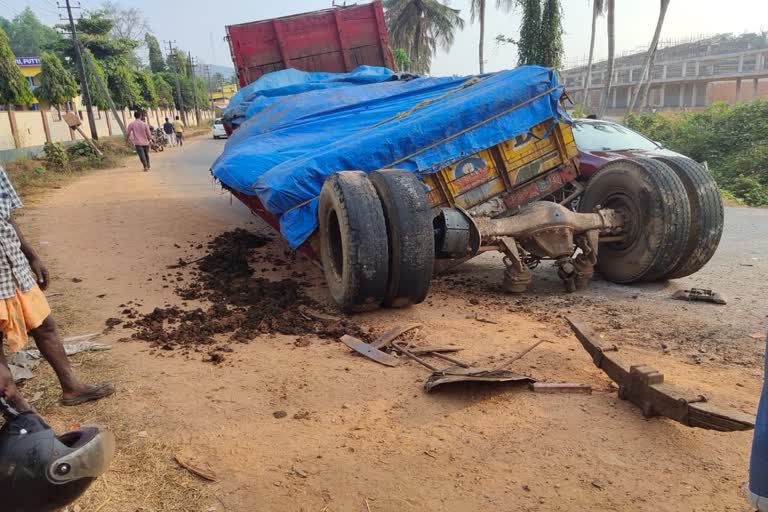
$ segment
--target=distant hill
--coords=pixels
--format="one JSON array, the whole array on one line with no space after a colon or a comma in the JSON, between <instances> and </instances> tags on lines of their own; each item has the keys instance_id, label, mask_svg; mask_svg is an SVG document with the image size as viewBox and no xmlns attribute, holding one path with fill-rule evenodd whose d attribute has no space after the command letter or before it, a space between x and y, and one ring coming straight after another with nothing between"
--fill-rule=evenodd
<instances>
[{"instance_id":1,"label":"distant hill","mask_svg":"<svg viewBox=\"0 0 768 512\"><path fill-rule=\"evenodd\" d=\"M221 73L227 80L235 74L235 70L234 67L230 66L217 65L211 64L210 67L210 72L212 76L216 73Z\"/></svg>"}]
</instances>

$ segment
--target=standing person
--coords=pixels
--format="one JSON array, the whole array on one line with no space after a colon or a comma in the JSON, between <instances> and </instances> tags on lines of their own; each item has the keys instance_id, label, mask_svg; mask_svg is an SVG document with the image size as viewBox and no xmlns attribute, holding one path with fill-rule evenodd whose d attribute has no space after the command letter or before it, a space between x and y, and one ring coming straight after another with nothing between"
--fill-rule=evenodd
<instances>
[{"instance_id":1,"label":"standing person","mask_svg":"<svg viewBox=\"0 0 768 512\"><path fill-rule=\"evenodd\" d=\"M128 125L127 130L126 139L133 143L143 166L144 171L148 171L150 167L149 152L150 140L152 136L149 126L142 120L142 114L139 110L134 113L135 120Z\"/></svg>"},{"instance_id":2,"label":"standing person","mask_svg":"<svg viewBox=\"0 0 768 512\"><path fill-rule=\"evenodd\" d=\"M167 143L169 147L175 146L175 132L174 125L170 122L167 116L163 125L163 129Z\"/></svg>"},{"instance_id":3,"label":"standing person","mask_svg":"<svg viewBox=\"0 0 768 512\"><path fill-rule=\"evenodd\" d=\"M49 285L49 273L39 257L24 237L19 227L11 218L12 213L23 206L4 169L0 165L0 353L3 340L12 354L20 350L27 344L29 334L33 337L39 350L54 370L61 384L63 405L76 405L111 395L114 391L113 384L85 385L75 376L66 354L48 303L43 292ZM15 392L15 387L0 378L1 391L23 409L28 410L28 406ZM5 357L1 356L0 366L5 366Z\"/></svg>"},{"instance_id":4,"label":"standing person","mask_svg":"<svg viewBox=\"0 0 768 512\"><path fill-rule=\"evenodd\" d=\"M176 116L173 124L176 136L176 141L179 146L183 146L183 138L184 128L182 123L180 120L179 116Z\"/></svg>"},{"instance_id":5,"label":"standing person","mask_svg":"<svg viewBox=\"0 0 768 512\"><path fill-rule=\"evenodd\" d=\"M760 512L768 512L768 338L767 338L764 382L755 425L750 467L749 500L753 507Z\"/></svg>"}]
</instances>

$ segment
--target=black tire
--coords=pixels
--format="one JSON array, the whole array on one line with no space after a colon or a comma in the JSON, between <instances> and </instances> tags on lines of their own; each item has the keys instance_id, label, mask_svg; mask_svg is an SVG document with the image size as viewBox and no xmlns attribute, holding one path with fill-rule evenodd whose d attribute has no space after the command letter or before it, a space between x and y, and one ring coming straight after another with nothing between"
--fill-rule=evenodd
<instances>
[{"instance_id":1,"label":"black tire","mask_svg":"<svg viewBox=\"0 0 768 512\"><path fill-rule=\"evenodd\" d=\"M591 212L598 206L617 209L625 219L624 241L599 244L597 269L606 279L618 283L629 283L641 281L653 281L661 279L675 266L682 256L686 246L690 229L690 207L683 184L674 171L661 162L646 158L619 159L606 165L591 178L581 199L580 208L581 212Z\"/></svg>"},{"instance_id":2,"label":"black tire","mask_svg":"<svg viewBox=\"0 0 768 512\"><path fill-rule=\"evenodd\" d=\"M359 171L344 171L331 176L324 182L319 201L319 214L320 255L327 284L333 298L343 311L354 312L376 309L385 297L388 281L388 247L385 221L381 203L374 188L364 173Z\"/></svg>"},{"instance_id":3,"label":"black tire","mask_svg":"<svg viewBox=\"0 0 768 512\"><path fill-rule=\"evenodd\" d=\"M713 256L719 244L723 232L724 210L721 195L716 183L704 166L689 158L681 157L654 157L658 160L663 162L673 170L681 180L685 188L691 206L691 227L687 245L682 257L664 278L671 279L686 277L700 270Z\"/></svg>"},{"instance_id":4,"label":"black tire","mask_svg":"<svg viewBox=\"0 0 768 512\"><path fill-rule=\"evenodd\" d=\"M413 173L401 170L382 170L369 173L369 178L375 189L382 204L387 230L389 250L389 282L383 305L390 307L405 307L422 302L427 296L434 266L434 236L432 222L433 216L428 205L423 184Z\"/></svg>"}]
</instances>

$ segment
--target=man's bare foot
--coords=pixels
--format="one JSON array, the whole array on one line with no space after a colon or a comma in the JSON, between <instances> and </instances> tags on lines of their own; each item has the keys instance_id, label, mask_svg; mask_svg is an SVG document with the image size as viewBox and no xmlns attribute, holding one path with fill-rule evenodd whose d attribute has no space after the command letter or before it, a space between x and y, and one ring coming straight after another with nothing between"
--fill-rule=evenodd
<instances>
[{"instance_id":1,"label":"man's bare foot","mask_svg":"<svg viewBox=\"0 0 768 512\"><path fill-rule=\"evenodd\" d=\"M75 391L64 393L62 399L62 404L66 406L72 406L79 405L86 402L97 400L110 396L115 392L114 386L110 383L103 383L95 385L89 385L83 386Z\"/></svg>"}]
</instances>

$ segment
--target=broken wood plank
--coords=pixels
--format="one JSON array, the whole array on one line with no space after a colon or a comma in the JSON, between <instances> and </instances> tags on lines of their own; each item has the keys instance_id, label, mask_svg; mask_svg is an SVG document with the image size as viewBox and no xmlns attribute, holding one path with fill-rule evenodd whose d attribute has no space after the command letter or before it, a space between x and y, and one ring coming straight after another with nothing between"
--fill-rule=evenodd
<instances>
[{"instance_id":1,"label":"broken wood plank","mask_svg":"<svg viewBox=\"0 0 768 512\"><path fill-rule=\"evenodd\" d=\"M567 383L542 383L536 382L529 385L529 389L534 392L541 393L564 393L587 394L592 394L592 388L589 384Z\"/></svg>"}]
</instances>

